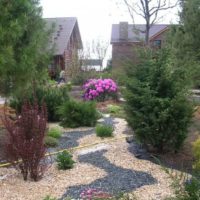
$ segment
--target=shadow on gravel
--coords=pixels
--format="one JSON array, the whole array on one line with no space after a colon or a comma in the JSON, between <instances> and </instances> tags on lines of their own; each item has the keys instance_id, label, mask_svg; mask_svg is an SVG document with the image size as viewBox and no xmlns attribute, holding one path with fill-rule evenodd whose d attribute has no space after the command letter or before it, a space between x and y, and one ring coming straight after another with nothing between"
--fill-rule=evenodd
<instances>
[{"instance_id":1,"label":"shadow on gravel","mask_svg":"<svg viewBox=\"0 0 200 200\"><path fill-rule=\"evenodd\" d=\"M142 186L147 185L151 185L157 183L156 179L155 179L149 174L145 172L126 169L117 166L113 164L103 155L106 151L107 150L103 150L101 151L95 152L79 156L79 161L84 163L88 163L106 171L107 175L106 177L98 179L94 181L89 184L74 186L68 188L66 192L60 199L61 200L62 200L67 197L71 197L76 199L80 198L80 195L82 191L90 188L91 189L98 189L104 192L107 192L114 195L117 195L124 192L129 192ZM87 177L87 175L84 176Z\"/></svg>"},{"instance_id":2,"label":"shadow on gravel","mask_svg":"<svg viewBox=\"0 0 200 200\"><path fill-rule=\"evenodd\" d=\"M165 154L161 154L154 152L151 153L146 150L146 148L139 144L134 140L129 144L128 151L133 154L136 158L140 159L147 160L155 164L157 164L161 165L165 168L169 168L173 170L178 170L184 172L189 173L193 172L192 171L191 165L192 166L190 159L186 158L185 160L185 155L180 153L166 152Z\"/></svg>"}]
</instances>

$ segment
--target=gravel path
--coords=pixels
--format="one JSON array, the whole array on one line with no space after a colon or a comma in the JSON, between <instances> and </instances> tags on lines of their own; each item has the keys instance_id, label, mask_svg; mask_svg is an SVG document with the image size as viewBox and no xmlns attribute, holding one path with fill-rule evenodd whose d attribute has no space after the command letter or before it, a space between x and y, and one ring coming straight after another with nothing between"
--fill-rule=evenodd
<instances>
[{"instance_id":1,"label":"gravel path","mask_svg":"<svg viewBox=\"0 0 200 200\"><path fill-rule=\"evenodd\" d=\"M92 143L99 141L101 141L101 138L97 137L96 136L95 132L95 128L86 128L80 129L82 128L79 128L75 130L71 129L63 129L64 134L63 132L62 136L59 140L59 144L57 147L48 149L48 152L52 152L64 149L76 147L81 145L90 144L92 140L93 141ZM101 119L100 118L99 123L108 124L114 126L118 123L116 119L109 117L105 117ZM89 138L89 141L83 142L80 140L84 138Z\"/></svg>"},{"instance_id":2,"label":"gravel path","mask_svg":"<svg viewBox=\"0 0 200 200\"><path fill-rule=\"evenodd\" d=\"M104 140L97 138L94 133L94 129L85 129L81 133L77 130L65 133L63 137L68 141L67 146L72 147L79 145L86 144L84 142L93 143L97 140L102 142L103 144L81 150L77 150L73 153L73 157L76 162L73 169L64 171L58 170L55 163L51 166L45 174L42 180L35 182L30 181L24 182L20 173L14 169L0 168L0 200L41 200L48 195L55 197L61 200L68 196L73 197L76 199L79 198L81 192L89 188L96 189L107 192L111 194L118 194L122 192L129 192L134 193L139 200L160 200L172 195L173 191L170 186L172 182L166 173L162 170L160 166L153 163L145 159L139 159L135 156L140 148L134 143L129 144L124 140L120 140L110 143L105 143ZM109 123L111 120L115 127L114 137L121 137L127 129L127 123L122 119L109 119ZM143 155L149 156L146 152L142 152Z\"/></svg>"},{"instance_id":3,"label":"gravel path","mask_svg":"<svg viewBox=\"0 0 200 200\"><path fill-rule=\"evenodd\" d=\"M82 163L90 164L105 171L107 175L90 183L91 184L86 184L70 187L66 192L60 199L61 200L62 200L69 196L75 199L79 198L81 193L83 190L92 188L115 195L119 195L121 193L126 192L130 192L136 189L146 185L152 185L157 183L157 179L153 178L151 174L142 171L130 170L132 169L127 169L117 166L109 161L104 155L107 151L104 150L100 151L94 152L79 156L78 160Z\"/></svg>"},{"instance_id":4,"label":"gravel path","mask_svg":"<svg viewBox=\"0 0 200 200\"><path fill-rule=\"evenodd\" d=\"M75 131L65 132L63 133L61 138L59 140L59 145L55 148L51 148L51 151L55 151L63 149L71 148L79 146L79 141L78 143L79 139L80 139L86 136L94 134L94 128L91 128L91 129L84 131Z\"/></svg>"}]
</instances>

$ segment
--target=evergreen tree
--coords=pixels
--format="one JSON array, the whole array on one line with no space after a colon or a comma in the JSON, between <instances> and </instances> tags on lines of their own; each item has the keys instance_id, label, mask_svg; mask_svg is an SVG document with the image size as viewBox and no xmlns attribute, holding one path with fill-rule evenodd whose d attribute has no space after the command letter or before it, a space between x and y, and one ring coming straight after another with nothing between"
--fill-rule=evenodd
<instances>
[{"instance_id":1,"label":"evergreen tree","mask_svg":"<svg viewBox=\"0 0 200 200\"><path fill-rule=\"evenodd\" d=\"M200 17L200 1L198 0L183 0L181 1L181 5L182 9L180 13L180 24L173 27L169 38L169 44L171 45L174 57L175 66L181 68L185 71L185 79L192 79L193 85L199 87L200 85L200 36L199 38L200 32L200 25L199 21Z\"/></svg>"},{"instance_id":2,"label":"evergreen tree","mask_svg":"<svg viewBox=\"0 0 200 200\"><path fill-rule=\"evenodd\" d=\"M153 56L151 51L147 50L143 51L140 57L140 62L131 66L127 69L128 80L126 85L127 91L125 96L126 100L126 105L125 109L127 114L127 120L129 124L133 129L139 141L144 144L149 144L151 145L161 152L165 150L178 150L182 144L187 135L187 130L192 114L192 108L188 100L185 86L179 80L179 69L174 70L169 50L165 49Z\"/></svg>"},{"instance_id":3,"label":"evergreen tree","mask_svg":"<svg viewBox=\"0 0 200 200\"><path fill-rule=\"evenodd\" d=\"M45 23L42 17L42 10L39 4L39 0L1 0L0 3L0 91L5 94L18 90L23 91L24 88L32 81L40 80L45 73L44 72L47 68L48 64L49 54L47 50L48 34L45 28Z\"/></svg>"}]
</instances>

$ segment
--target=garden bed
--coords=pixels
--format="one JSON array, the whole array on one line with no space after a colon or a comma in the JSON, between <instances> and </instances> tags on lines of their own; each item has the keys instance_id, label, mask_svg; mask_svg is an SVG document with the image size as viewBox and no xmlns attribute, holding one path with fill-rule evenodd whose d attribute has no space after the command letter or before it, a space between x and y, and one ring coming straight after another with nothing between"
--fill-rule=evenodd
<instances>
[{"instance_id":1,"label":"garden bed","mask_svg":"<svg viewBox=\"0 0 200 200\"><path fill-rule=\"evenodd\" d=\"M1 180L0 189L0 195L2 200L22 200L24 199L29 200L42 199L47 195L61 199L70 196L77 199L82 191L89 188L97 189L115 195L117 195L122 192L133 192L138 199L162 199L173 194L173 191L170 187L171 181L166 173L162 170L160 166L146 160L137 159L134 155L134 150L135 146L133 144L129 144L124 140L117 141L110 143L106 143L105 140L98 139L95 135L86 135L85 137L81 137L78 141L79 145L86 143L86 141L91 142L101 140L103 144L75 151L73 154L76 163L73 169L65 171L59 171L54 163L48 170L43 179L38 182L33 182L29 180L25 183L18 171L12 168L7 169L2 167L0 170L0 175L6 176L5 179ZM118 130L116 137L120 136L126 130L126 126L123 121L116 123L116 130ZM71 132L70 134L75 134Z\"/></svg>"},{"instance_id":2,"label":"garden bed","mask_svg":"<svg viewBox=\"0 0 200 200\"><path fill-rule=\"evenodd\" d=\"M70 128L62 129L63 134L59 141L58 147L48 149L52 152L67 148L84 147L73 151L73 158L76 162L73 169L65 171L61 171L57 169L56 163L53 163L45 174L42 180L38 182L33 182L29 180L25 183L20 173L13 168L0 168L0 196L2 200L29 200L42 199L48 195L64 200L67 196L77 199L80 197L81 192L91 188L99 190L112 195L118 195L121 193L131 193L140 200L156 199L163 199L174 194L173 188L171 188L172 181L159 164L156 164L150 154L133 140L131 143L127 143L125 139L121 139L131 133L125 120L120 118L115 118L106 116L98 121L101 123L112 124L114 127L114 133L111 139L113 141L108 142L109 139L103 139L96 136L94 128L88 127L72 129ZM195 125L190 131L190 136L185 145L179 154L175 154L158 155L166 166L181 170L183 170L181 163L182 155L184 155L184 163L193 158L186 156L187 143L191 144L194 139L194 132L196 133L198 129ZM50 128L59 126L57 123L49 124ZM197 125L199 115L194 118ZM90 144L96 144L90 146Z\"/></svg>"}]
</instances>

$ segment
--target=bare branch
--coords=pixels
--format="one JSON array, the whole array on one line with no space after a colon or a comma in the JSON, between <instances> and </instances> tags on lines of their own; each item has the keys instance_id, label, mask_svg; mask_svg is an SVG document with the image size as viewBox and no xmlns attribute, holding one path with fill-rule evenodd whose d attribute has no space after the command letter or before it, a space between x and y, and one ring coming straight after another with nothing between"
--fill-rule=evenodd
<instances>
[{"instance_id":1,"label":"bare branch","mask_svg":"<svg viewBox=\"0 0 200 200\"><path fill-rule=\"evenodd\" d=\"M172 5L171 0L159 0L155 1L151 0L138 0L138 3L133 4L131 5L130 1L135 2L135 0L123 0L128 9L130 15L134 20L134 14L136 14L143 17L144 18L146 22L146 26L145 37L146 44L148 44L149 36L149 31L152 25L156 23L158 19L160 11L171 9L177 6L180 0L175 0L175 3L173 4Z\"/></svg>"}]
</instances>

